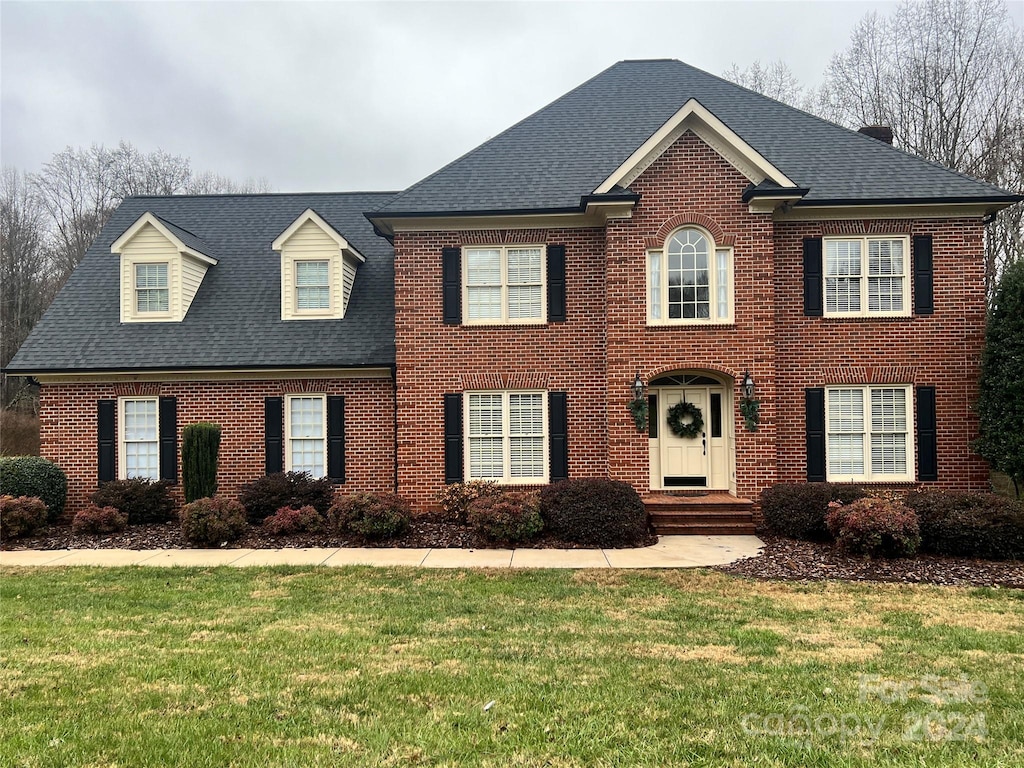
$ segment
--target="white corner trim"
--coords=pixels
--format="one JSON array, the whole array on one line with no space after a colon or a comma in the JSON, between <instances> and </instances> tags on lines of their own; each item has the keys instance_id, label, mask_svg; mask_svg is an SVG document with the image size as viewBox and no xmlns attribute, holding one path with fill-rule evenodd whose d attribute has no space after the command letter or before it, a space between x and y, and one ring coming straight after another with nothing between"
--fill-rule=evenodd
<instances>
[{"instance_id":1,"label":"white corner trim","mask_svg":"<svg viewBox=\"0 0 1024 768\"><path fill-rule=\"evenodd\" d=\"M164 237L175 246L179 253L190 256L209 265L218 265L218 260L200 252L186 245L163 224L158 217L147 211L141 216L111 244L111 253L121 254L127 244L147 225L151 225Z\"/></svg>"},{"instance_id":2,"label":"white corner trim","mask_svg":"<svg viewBox=\"0 0 1024 768\"><path fill-rule=\"evenodd\" d=\"M594 190L594 194L605 194L617 185L627 186L659 157L688 129L707 143L755 184L770 179L782 187L794 189L797 185L746 142L723 122L692 97L667 121L638 148L599 186Z\"/></svg>"},{"instance_id":3,"label":"white corner trim","mask_svg":"<svg viewBox=\"0 0 1024 768\"><path fill-rule=\"evenodd\" d=\"M305 211L272 242L272 250L280 252L287 241L307 222L312 222L333 240L338 246L340 250L350 254L364 264L366 259L349 243L345 237L338 232L311 208Z\"/></svg>"}]
</instances>

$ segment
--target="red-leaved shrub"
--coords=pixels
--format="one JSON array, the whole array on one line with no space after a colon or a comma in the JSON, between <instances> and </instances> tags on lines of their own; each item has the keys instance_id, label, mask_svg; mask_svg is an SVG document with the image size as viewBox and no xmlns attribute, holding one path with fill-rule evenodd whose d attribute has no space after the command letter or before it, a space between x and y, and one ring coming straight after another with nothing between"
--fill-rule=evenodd
<instances>
[{"instance_id":1,"label":"red-leaved shrub","mask_svg":"<svg viewBox=\"0 0 1024 768\"><path fill-rule=\"evenodd\" d=\"M75 515L72 522L72 531L76 534L107 534L122 531L128 526L128 515L111 506L101 507L94 504L90 504Z\"/></svg>"},{"instance_id":2,"label":"red-leaved shrub","mask_svg":"<svg viewBox=\"0 0 1024 768\"><path fill-rule=\"evenodd\" d=\"M914 555L921 541L917 513L899 501L874 497L867 497L844 506L833 501L826 516L826 522L840 549L852 553L874 556L894 557Z\"/></svg>"},{"instance_id":3,"label":"red-leaved shrub","mask_svg":"<svg viewBox=\"0 0 1024 768\"><path fill-rule=\"evenodd\" d=\"M14 497L9 495L2 495L0 499L0 540L7 540L33 534L44 528L47 522L47 508L45 503L37 497L25 496Z\"/></svg>"},{"instance_id":4,"label":"red-leaved shrub","mask_svg":"<svg viewBox=\"0 0 1024 768\"><path fill-rule=\"evenodd\" d=\"M307 533L319 531L323 525L324 519L314 507L308 505L297 509L289 507L282 507L274 514L264 519L262 525L263 531L272 536L286 536L301 533Z\"/></svg>"},{"instance_id":5,"label":"red-leaved shrub","mask_svg":"<svg viewBox=\"0 0 1024 768\"><path fill-rule=\"evenodd\" d=\"M215 546L240 538L247 526L245 509L240 502L221 497L199 499L184 506L180 512L181 527L184 538L194 544Z\"/></svg>"},{"instance_id":6,"label":"red-leaved shrub","mask_svg":"<svg viewBox=\"0 0 1024 768\"><path fill-rule=\"evenodd\" d=\"M469 503L468 514L468 523L486 538L495 541L519 542L527 540L538 534L543 527L537 494L503 493L499 495L490 494L479 496Z\"/></svg>"},{"instance_id":7,"label":"red-leaved shrub","mask_svg":"<svg viewBox=\"0 0 1024 768\"><path fill-rule=\"evenodd\" d=\"M378 492L373 493L363 492L342 498L331 507L329 517L340 534L349 531L371 538L389 538L402 532L408 527L411 517L411 508L409 502L394 493Z\"/></svg>"}]
</instances>

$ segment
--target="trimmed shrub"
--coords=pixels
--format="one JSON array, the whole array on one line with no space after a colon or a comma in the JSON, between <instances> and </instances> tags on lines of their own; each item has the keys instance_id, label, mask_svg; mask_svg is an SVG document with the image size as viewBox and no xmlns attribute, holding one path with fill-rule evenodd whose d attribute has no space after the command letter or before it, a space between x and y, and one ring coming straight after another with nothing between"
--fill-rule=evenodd
<instances>
[{"instance_id":1,"label":"trimmed shrub","mask_svg":"<svg viewBox=\"0 0 1024 768\"><path fill-rule=\"evenodd\" d=\"M455 483L447 485L438 497L444 516L453 521L460 524L467 524L470 504L476 499L487 496L499 496L503 491L492 481L474 480L466 482Z\"/></svg>"},{"instance_id":2,"label":"trimmed shrub","mask_svg":"<svg viewBox=\"0 0 1024 768\"><path fill-rule=\"evenodd\" d=\"M169 493L170 481L154 481L138 478L106 482L90 496L90 501L100 507L114 507L127 515L129 524L162 523L174 519L174 502Z\"/></svg>"},{"instance_id":3,"label":"trimmed shrub","mask_svg":"<svg viewBox=\"0 0 1024 768\"><path fill-rule=\"evenodd\" d=\"M15 497L35 497L41 499L47 508L48 520L52 522L58 519L64 511L67 494L67 479L63 470L51 461L37 456L0 457L0 495L7 495Z\"/></svg>"},{"instance_id":4,"label":"trimmed shrub","mask_svg":"<svg viewBox=\"0 0 1024 768\"><path fill-rule=\"evenodd\" d=\"M184 506L181 511L180 517L182 534L187 541L198 545L215 546L241 538L247 527L245 508L238 501L221 497L199 499Z\"/></svg>"},{"instance_id":5,"label":"trimmed shrub","mask_svg":"<svg viewBox=\"0 0 1024 768\"><path fill-rule=\"evenodd\" d=\"M24 496L14 497L10 495L0 495L0 540L4 541L33 534L44 528L47 522L47 509L45 503L37 497Z\"/></svg>"},{"instance_id":6,"label":"trimmed shrub","mask_svg":"<svg viewBox=\"0 0 1024 768\"><path fill-rule=\"evenodd\" d=\"M863 489L857 486L822 483L778 483L764 490L761 495L761 507L766 523L775 532L791 538L816 541L830 538L825 519L831 501L847 505L868 495Z\"/></svg>"},{"instance_id":7,"label":"trimmed shrub","mask_svg":"<svg viewBox=\"0 0 1024 768\"><path fill-rule=\"evenodd\" d=\"M873 497L865 497L845 506L833 501L827 516L827 526L842 551L871 556L896 557L914 555L921 541L917 513L899 501Z\"/></svg>"},{"instance_id":8,"label":"trimmed shrub","mask_svg":"<svg viewBox=\"0 0 1024 768\"><path fill-rule=\"evenodd\" d=\"M478 532L486 538L493 541L518 542L533 538L543 529L539 508L538 494L501 493L478 496L469 503L468 523Z\"/></svg>"},{"instance_id":9,"label":"trimmed shrub","mask_svg":"<svg viewBox=\"0 0 1024 768\"><path fill-rule=\"evenodd\" d=\"M923 551L944 555L993 559L1024 559L1024 503L992 494L974 493L959 493L931 490L909 492L904 503L916 510L919 517Z\"/></svg>"},{"instance_id":10,"label":"trimmed shrub","mask_svg":"<svg viewBox=\"0 0 1024 768\"><path fill-rule=\"evenodd\" d=\"M541 490L539 500L541 517L546 528L555 535L563 540L596 546L614 547L635 545L643 542L648 530L648 516L640 496L628 483L604 478L562 480Z\"/></svg>"},{"instance_id":11,"label":"trimmed shrub","mask_svg":"<svg viewBox=\"0 0 1024 768\"><path fill-rule=\"evenodd\" d=\"M128 516L113 506L101 507L94 504L90 504L75 515L72 522L72 531L76 534L105 534L123 531L128 526Z\"/></svg>"},{"instance_id":12,"label":"trimmed shrub","mask_svg":"<svg viewBox=\"0 0 1024 768\"><path fill-rule=\"evenodd\" d=\"M362 535L368 538L389 538L401 533L408 527L411 517L410 503L396 494L383 492L364 492L351 495L340 500L331 507L329 516L335 528L341 533L348 531Z\"/></svg>"},{"instance_id":13,"label":"trimmed shrub","mask_svg":"<svg viewBox=\"0 0 1024 768\"><path fill-rule=\"evenodd\" d=\"M283 507L274 514L264 519L262 523L262 528L269 536L285 536L294 534L315 532L321 530L324 522L323 518L315 508L307 505L298 509Z\"/></svg>"},{"instance_id":14,"label":"trimmed shrub","mask_svg":"<svg viewBox=\"0 0 1024 768\"><path fill-rule=\"evenodd\" d=\"M183 490L186 503L202 498L215 497L217 489L217 469L221 430L220 425L204 422L200 422L184 427L182 435L182 445L181 449Z\"/></svg>"},{"instance_id":15,"label":"trimmed shrub","mask_svg":"<svg viewBox=\"0 0 1024 768\"><path fill-rule=\"evenodd\" d=\"M242 488L239 498L246 510L249 522L259 524L283 507L300 508L304 506L312 506L322 515L326 515L330 509L333 501L334 490L329 477L315 480L306 472L288 472L268 475L260 478Z\"/></svg>"}]
</instances>

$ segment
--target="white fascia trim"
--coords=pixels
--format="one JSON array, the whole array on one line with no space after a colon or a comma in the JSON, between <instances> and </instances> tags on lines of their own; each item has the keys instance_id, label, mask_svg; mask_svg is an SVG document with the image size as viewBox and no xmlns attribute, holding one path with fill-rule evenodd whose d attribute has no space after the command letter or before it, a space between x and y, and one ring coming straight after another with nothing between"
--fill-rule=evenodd
<instances>
[{"instance_id":1,"label":"white fascia trim","mask_svg":"<svg viewBox=\"0 0 1024 768\"><path fill-rule=\"evenodd\" d=\"M179 253L190 256L209 265L218 265L218 260L200 252L186 245L176 236L153 214L147 211L141 216L119 237L111 245L111 253L121 254L124 248L145 225L151 225L164 237L173 244Z\"/></svg>"},{"instance_id":2,"label":"white fascia trim","mask_svg":"<svg viewBox=\"0 0 1024 768\"><path fill-rule=\"evenodd\" d=\"M695 99L691 98L599 186L594 190L594 194L605 194L617 185L628 186L622 183L638 168L646 168L670 146L672 142L688 128L693 129L695 134L706 140L710 137L706 135L709 131L723 148L735 153L743 166L752 166L762 177L758 179L752 178L752 174L740 168L755 184L769 178L782 187L793 188L797 185L734 132L729 127Z\"/></svg>"},{"instance_id":3,"label":"white fascia trim","mask_svg":"<svg viewBox=\"0 0 1024 768\"><path fill-rule=\"evenodd\" d=\"M272 242L272 250L280 252L283 248L284 244L306 223L311 221L336 242L340 250L351 255L362 263L365 263L365 258L349 243L345 237L338 232L310 207L302 214L284 231Z\"/></svg>"}]
</instances>

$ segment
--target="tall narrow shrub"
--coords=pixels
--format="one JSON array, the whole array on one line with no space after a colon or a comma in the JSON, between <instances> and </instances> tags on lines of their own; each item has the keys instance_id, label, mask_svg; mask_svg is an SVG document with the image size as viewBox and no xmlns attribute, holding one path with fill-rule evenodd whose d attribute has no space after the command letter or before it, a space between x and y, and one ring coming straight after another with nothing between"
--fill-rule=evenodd
<instances>
[{"instance_id":1,"label":"tall narrow shrub","mask_svg":"<svg viewBox=\"0 0 1024 768\"><path fill-rule=\"evenodd\" d=\"M201 422L187 426L183 429L182 450L182 471L184 496L187 503L203 498L213 498L217 493L217 468L221 431L220 425L211 423Z\"/></svg>"},{"instance_id":2,"label":"tall narrow shrub","mask_svg":"<svg viewBox=\"0 0 1024 768\"><path fill-rule=\"evenodd\" d=\"M980 422L980 436L974 445L975 449L993 468L1011 477L1019 497L1024 479L1024 261L1020 261L1004 269L988 318L979 386L979 398L976 406Z\"/></svg>"}]
</instances>

